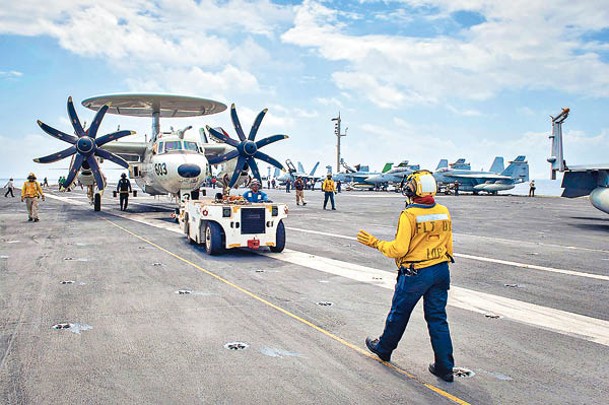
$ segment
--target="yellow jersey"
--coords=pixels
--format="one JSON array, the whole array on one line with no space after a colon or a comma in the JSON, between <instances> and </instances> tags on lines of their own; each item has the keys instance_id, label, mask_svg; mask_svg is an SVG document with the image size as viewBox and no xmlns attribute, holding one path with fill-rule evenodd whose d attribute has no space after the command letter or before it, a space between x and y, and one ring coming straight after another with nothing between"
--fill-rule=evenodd
<instances>
[{"instance_id":1,"label":"yellow jersey","mask_svg":"<svg viewBox=\"0 0 609 405\"><path fill-rule=\"evenodd\" d=\"M437 203L433 205L411 204L402 211L399 220L394 241L379 241L377 249L387 257L394 258L398 268L403 266L409 268L420 269L444 262L452 261L453 252L452 222L448 209L444 206Z\"/></svg>"},{"instance_id":2,"label":"yellow jersey","mask_svg":"<svg viewBox=\"0 0 609 405\"><path fill-rule=\"evenodd\" d=\"M326 192L335 192L336 190L335 182L333 180L329 179L325 179L322 184L322 190Z\"/></svg>"},{"instance_id":3,"label":"yellow jersey","mask_svg":"<svg viewBox=\"0 0 609 405\"><path fill-rule=\"evenodd\" d=\"M23 185L22 189L22 193L21 193L23 198L32 197L43 197L44 195L42 189L40 185L37 181L31 181L27 180Z\"/></svg>"}]
</instances>

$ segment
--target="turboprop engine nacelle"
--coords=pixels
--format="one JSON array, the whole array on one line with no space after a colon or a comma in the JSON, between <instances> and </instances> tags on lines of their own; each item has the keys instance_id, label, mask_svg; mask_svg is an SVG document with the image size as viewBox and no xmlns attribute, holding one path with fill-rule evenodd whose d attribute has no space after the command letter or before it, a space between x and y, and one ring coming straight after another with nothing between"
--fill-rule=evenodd
<instances>
[{"instance_id":1,"label":"turboprop engine nacelle","mask_svg":"<svg viewBox=\"0 0 609 405\"><path fill-rule=\"evenodd\" d=\"M590 193L590 201L593 206L598 209L606 213L609 213L609 188L599 187L595 189Z\"/></svg>"}]
</instances>

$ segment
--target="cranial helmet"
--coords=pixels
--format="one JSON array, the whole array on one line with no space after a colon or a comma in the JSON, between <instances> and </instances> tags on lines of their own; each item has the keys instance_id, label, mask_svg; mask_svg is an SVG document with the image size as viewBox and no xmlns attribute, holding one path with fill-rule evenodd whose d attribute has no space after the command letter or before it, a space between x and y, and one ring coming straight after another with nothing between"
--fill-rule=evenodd
<instances>
[{"instance_id":1,"label":"cranial helmet","mask_svg":"<svg viewBox=\"0 0 609 405\"><path fill-rule=\"evenodd\" d=\"M430 171L426 170L420 170L414 172L408 176L406 185L405 192L408 197L412 197L416 196L420 197L435 196L437 191L437 187L435 179Z\"/></svg>"},{"instance_id":2,"label":"cranial helmet","mask_svg":"<svg viewBox=\"0 0 609 405\"><path fill-rule=\"evenodd\" d=\"M122 173L121 176L122 178L126 178L126 174L124 173Z\"/></svg>"},{"instance_id":3,"label":"cranial helmet","mask_svg":"<svg viewBox=\"0 0 609 405\"><path fill-rule=\"evenodd\" d=\"M255 186L259 187L260 189L260 183L257 179L253 179L250 183L249 187L252 188Z\"/></svg>"},{"instance_id":4,"label":"cranial helmet","mask_svg":"<svg viewBox=\"0 0 609 405\"><path fill-rule=\"evenodd\" d=\"M332 175L328 173L327 175L327 179L331 179L332 177Z\"/></svg>"},{"instance_id":5,"label":"cranial helmet","mask_svg":"<svg viewBox=\"0 0 609 405\"><path fill-rule=\"evenodd\" d=\"M35 180L36 178L35 174L32 172L31 171L28 175L27 179L31 179Z\"/></svg>"}]
</instances>

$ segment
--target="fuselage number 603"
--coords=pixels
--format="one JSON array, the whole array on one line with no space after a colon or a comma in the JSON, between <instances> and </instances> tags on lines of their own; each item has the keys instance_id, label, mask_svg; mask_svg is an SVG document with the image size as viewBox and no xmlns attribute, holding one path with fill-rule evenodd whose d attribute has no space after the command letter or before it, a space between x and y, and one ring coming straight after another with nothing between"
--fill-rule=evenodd
<instances>
[{"instance_id":1,"label":"fuselage number 603","mask_svg":"<svg viewBox=\"0 0 609 405\"><path fill-rule=\"evenodd\" d=\"M163 175L167 175L168 172L167 171L166 163L155 163L154 167L155 173L159 176Z\"/></svg>"}]
</instances>

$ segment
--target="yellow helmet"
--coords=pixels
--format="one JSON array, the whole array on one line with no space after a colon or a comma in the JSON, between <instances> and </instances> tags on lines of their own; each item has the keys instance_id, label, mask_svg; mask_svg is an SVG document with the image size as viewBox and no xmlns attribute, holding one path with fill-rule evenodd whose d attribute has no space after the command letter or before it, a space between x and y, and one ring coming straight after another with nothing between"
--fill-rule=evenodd
<instances>
[{"instance_id":1,"label":"yellow helmet","mask_svg":"<svg viewBox=\"0 0 609 405\"><path fill-rule=\"evenodd\" d=\"M434 177L432 173L428 170L420 170L414 172L408 176L406 186L406 192L409 197L418 196L420 197L435 196L437 189L437 185Z\"/></svg>"}]
</instances>

